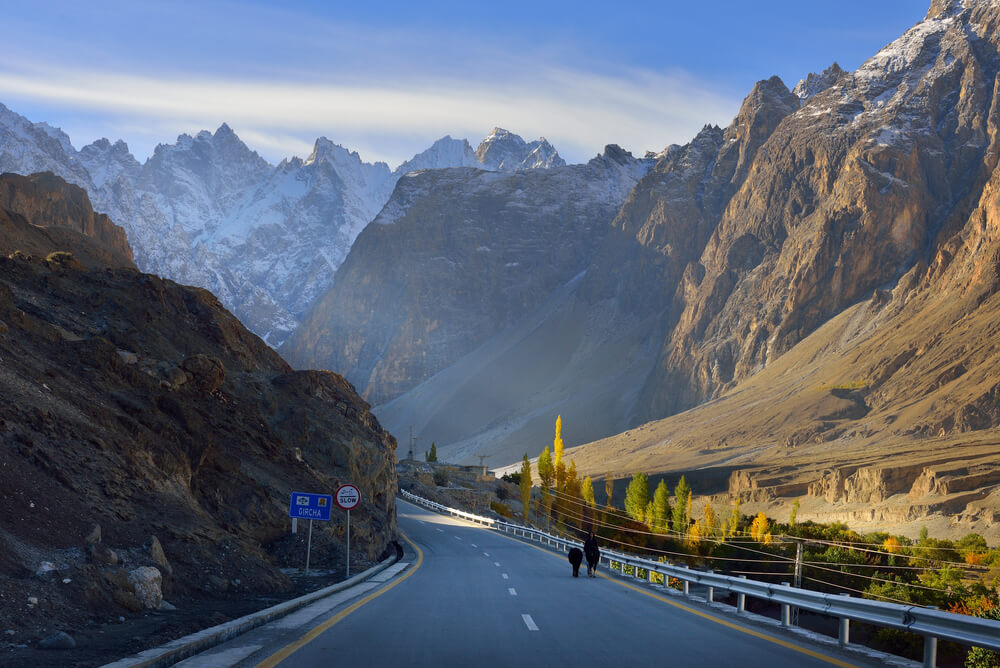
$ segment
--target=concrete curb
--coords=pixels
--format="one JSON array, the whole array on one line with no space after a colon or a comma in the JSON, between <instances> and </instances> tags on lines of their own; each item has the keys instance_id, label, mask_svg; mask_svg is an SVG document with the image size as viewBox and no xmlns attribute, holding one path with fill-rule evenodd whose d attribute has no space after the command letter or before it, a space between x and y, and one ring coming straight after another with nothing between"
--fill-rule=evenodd
<instances>
[{"instance_id":1,"label":"concrete curb","mask_svg":"<svg viewBox=\"0 0 1000 668\"><path fill-rule=\"evenodd\" d=\"M100 668L164 668L238 636L297 610L322 598L354 586L373 576L397 562L399 558L398 553L367 570L347 580L226 623L205 629L175 640L159 647L143 651L133 656L106 664Z\"/></svg>"}]
</instances>

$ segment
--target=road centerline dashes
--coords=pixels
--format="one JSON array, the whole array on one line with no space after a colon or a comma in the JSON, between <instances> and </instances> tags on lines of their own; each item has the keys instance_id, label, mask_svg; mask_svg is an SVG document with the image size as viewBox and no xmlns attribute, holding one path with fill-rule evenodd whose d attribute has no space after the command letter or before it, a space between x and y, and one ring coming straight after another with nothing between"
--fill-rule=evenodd
<instances>
[{"instance_id":1,"label":"road centerline dashes","mask_svg":"<svg viewBox=\"0 0 1000 668\"><path fill-rule=\"evenodd\" d=\"M506 580L510 578L509 577L507 573L502 573L502 578Z\"/></svg>"},{"instance_id":2,"label":"road centerline dashes","mask_svg":"<svg viewBox=\"0 0 1000 668\"><path fill-rule=\"evenodd\" d=\"M511 596L517 596L517 592L516 592L515 588L508 588L508 591Z\"/></svg>"},{"instance_id":3,"label":"road centerline dashes","mask_svg":"<svg viewBox=\"0 0 1000 668\"><path fill-rule=\"evenodd\" d=\"M531 631L538 631L539 627L535 623L530 614L521 614L522 618L527 627Z\"/></svg>"}]
</instances>

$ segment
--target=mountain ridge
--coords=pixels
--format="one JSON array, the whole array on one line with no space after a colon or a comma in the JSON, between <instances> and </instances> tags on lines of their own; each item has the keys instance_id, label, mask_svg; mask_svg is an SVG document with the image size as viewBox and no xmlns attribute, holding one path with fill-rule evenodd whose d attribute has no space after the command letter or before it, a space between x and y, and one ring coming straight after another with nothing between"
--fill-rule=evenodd
<instances>
[{"instance_id":1,"label":"mountain ridge","mask_svg":"<svg viewBox=\"0 0 1000 668\"><path fill-rule=\"evenodd\" d=\"M33 123L0 104L0 170L26 174L48 170L87 190L96 207L124 225L140 268L211 290L246 323L274 346L280 345L295 329L315 298L327 288L359 231L374 218L389 197L398 179L408 171L463 166L498 169L544 169L563 162L553 147L543 140L527 143L505 130L507 157L492 167L479 162L467 141L442 138L392 171L385 163L365 163L358 154L320 136L306 159L293 157L273 166L244 144L226 122L215 131L179 135L174 144L160 144L143 164L134 159L124 142L100 139L76 151L65 133L44 123ZM484 154L496 155L484 139Z\"/></svg>"}]
</instances>

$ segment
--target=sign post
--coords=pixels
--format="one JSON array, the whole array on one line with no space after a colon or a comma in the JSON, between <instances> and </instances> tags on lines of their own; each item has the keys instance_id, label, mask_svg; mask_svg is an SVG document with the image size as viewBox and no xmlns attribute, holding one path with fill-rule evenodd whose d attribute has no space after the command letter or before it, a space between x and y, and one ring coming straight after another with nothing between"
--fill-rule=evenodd
<instances>
[{"instance_id":1,"label":"sign post","mask_svg":"<svg viewBox=\"0 0 1000 668\"><path fill-rule=\"evenodd\" d=\"M329 521L331 512L332 496L328 495L297 492L291 492L289 515L292 520L294 534L298 518L309 519L309 527L307 545L307 551L305 571L308 576L311 548L312 520Z\"/></svg>"},{"instance_id":2,"label":"sign post","mask_svg":"<svg viewBox=\"0 0 1000 668\"><path fill-rule=\"evenodd\" d=\"M346 528L346 577L349 578L350 568L349 564L350 552L350 510L358 505L361 499L360 492L356 486L349 484L345 484L338 489L336 495L336 501L339 507L347 511Z\"/></svg>"}]
</instances>

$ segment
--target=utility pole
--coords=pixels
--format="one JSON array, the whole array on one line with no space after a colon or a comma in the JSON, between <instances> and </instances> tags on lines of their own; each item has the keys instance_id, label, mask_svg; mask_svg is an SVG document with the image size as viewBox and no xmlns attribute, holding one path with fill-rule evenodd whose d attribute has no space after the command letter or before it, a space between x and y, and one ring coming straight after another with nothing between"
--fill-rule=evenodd
<instances>
[{"instance_id":1,"label":"utility pole","mask_svg":"<svg viewBox=\"0 0 1000 668\"><path fill-rule=\"evenodd\" d=\"M413 427L411 424L409 427L409 448L408 459L411 461L415 461L414 450L416 444L420 437L413 437Z\"/></svg>"},{"instance_id":2,"label":"utility pole","mask_svg":"<svg viewBox=\"0 0 1000 668\"><path fill-rule=\"evenodd\" d=\"M796 553L794 570L793 585L796 588L801 588L802 580L802 572L804 545L802 541L796 541ZM798 626L799 618L799 609L792 606L790 623L794 626Z\"/></svg>"}]
</instances>

